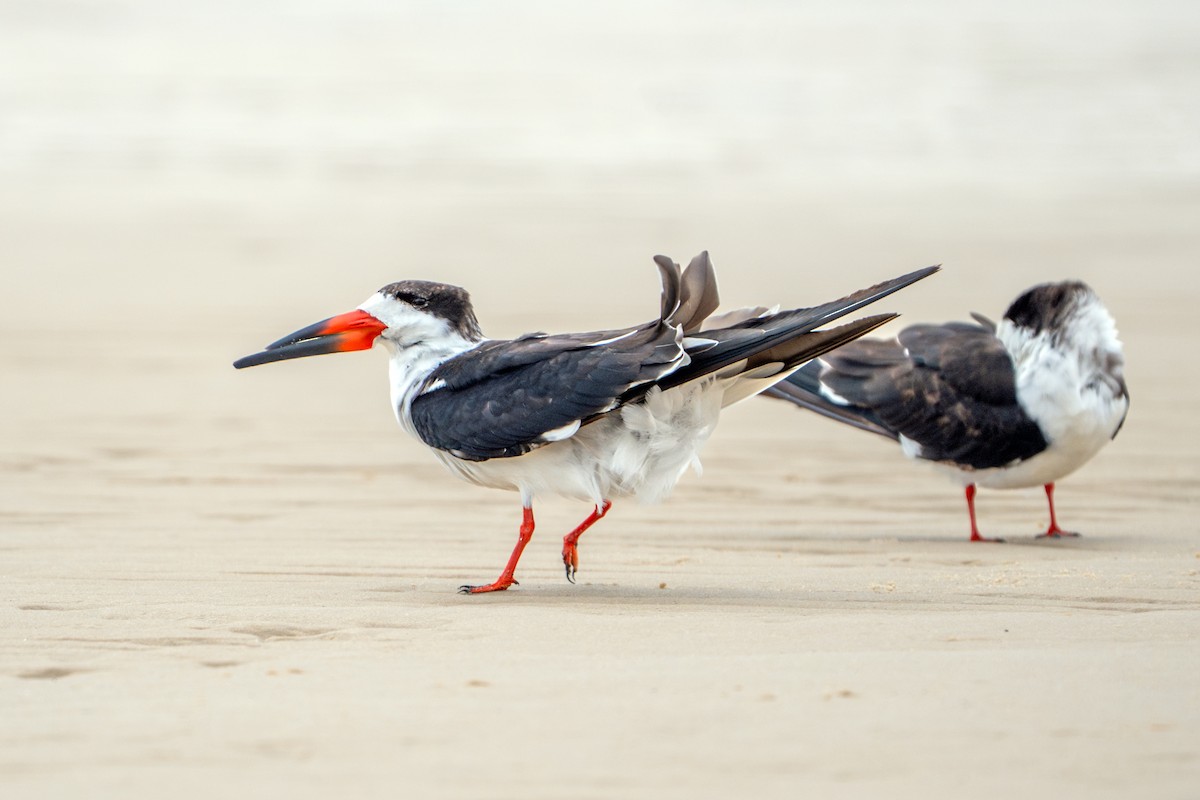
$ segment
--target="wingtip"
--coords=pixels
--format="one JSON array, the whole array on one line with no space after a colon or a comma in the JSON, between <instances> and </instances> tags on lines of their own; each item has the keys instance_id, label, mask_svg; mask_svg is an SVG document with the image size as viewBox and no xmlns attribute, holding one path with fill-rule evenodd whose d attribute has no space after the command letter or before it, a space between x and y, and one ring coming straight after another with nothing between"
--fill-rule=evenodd
<instances>
[{"instance_id":1,"label":"wingtip","mask_svg":"<svg viewBox=\"0 0 1200 800\"><path fill-rule=\"evenodd\" d=\"M896 319L900 318L901 314L897 312L886 312L878 314L872 315L857 320L865 326L869 326L867 332L871 331L888 323Z\"/></svg>"},{"instance_id":2,"label":"wingtip","mask_svg":"<svg viewBox=\"0 0 1200 800\"><path fill-rule=\"evenodd\" d=\"M841 310L840 316L882 299L923 279L939 271L940 265L928 266L880 283L855 293L837 302L850 301Z\"/></svg>"},{"instance_id":3,"label":"wingtip","mask_svg":"<svg viewBox=\"0 0 1200 800\"><path fill-rule=\"evenodd\" d=\"M913 280L919 280L941 271L942 265L939 263L915 271L909 274L912 276L916 276Z\"/></svg>"}]
</instances>

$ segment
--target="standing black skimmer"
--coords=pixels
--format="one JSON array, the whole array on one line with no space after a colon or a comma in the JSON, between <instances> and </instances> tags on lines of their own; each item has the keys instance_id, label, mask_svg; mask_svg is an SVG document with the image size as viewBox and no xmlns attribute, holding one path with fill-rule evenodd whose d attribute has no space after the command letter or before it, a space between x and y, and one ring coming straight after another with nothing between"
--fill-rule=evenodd
<instances>
[{"instance_id":1,"label":"standing black skimmer","mask_svg":"<svg viewBox=\"0 0 1200 800\"><path fill-rule=\"evenodd\" d=\"M613 497L632 496L651 502L666 496L689 465L698 465L698 453L714 427L722 407L757 394L813 358L854 339L896 317L892 314L872 316L827 330L816 329L937 271L937 266L923 269L817 307L780 312L749 308L708 319L719 303L716 281L707 253L702 253L684 271L666 256L655 257L663 283L660 317L628 329L554 335L530 334L511 340L490 340L483 337L466 290L428 281L402 281L383 287L355 310L308 326L233 364L238 368L317 354L367 349L380 340L390 351L391 402L400 425L428 447L456 475L475 484L520 492L525 513L516 545L499 579L488 585L459 587L465 593L499 591L512 586L517 562L534 529L532 497L547 492L592 502L595 510L562 540L567 579L575 581L578 536L609 511Z\"/></svg>"},{"instance_id":2,"label":"standing black skimmer","mask_svg":"<svg viewBox=\"0 0 1200 800\"><path fill-rule=\"evenodd\" d=\"M1055 482L1085 464L1120 431L1130 403L1123 372L1124 360L1114 321L1093 290L1080 281L1036 285L1014 300L999 325L973 313L978 324L960 322L908 326L893 340L859 340L806 365L767 392L847 424L898 441L907 456L932 462L963 482L971 524L971 541L1004 541L980 536L974 506L976 486L1001 489L1044 486L1050 513L1049 529L1039 537L1077 536L1058 527L1053 498Z\"/></svg>"}]
</instances>

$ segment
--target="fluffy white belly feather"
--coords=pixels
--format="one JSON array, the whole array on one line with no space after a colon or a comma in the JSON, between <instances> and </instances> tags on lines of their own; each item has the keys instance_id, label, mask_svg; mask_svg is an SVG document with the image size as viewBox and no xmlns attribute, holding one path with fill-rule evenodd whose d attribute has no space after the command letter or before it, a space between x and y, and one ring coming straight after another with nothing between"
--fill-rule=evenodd
<instances>
[{"instance_id":1,"label":"fluffy white belly feather","mask_svg":"<svg viewBox=\"0 0 1200 800\"><path fill-rule=\"evenodd\" d=\"M973 470L960 468L953 465L933 462L937 469L953 477L964 485L975 484L982 487L996 489L1010 489L1040 486L1057 481L1070 474L1088 462L1111 439L1111 432L1092 431L1066 436L1053 442L1042 452L1028 459L998 468Z\"/></svg>"},{"instance_id":2,"label":"fluffy white belly feather","mask_svg":"<svg viewBox=\"0 0 1200 800\"><path fill-rule=\"evenodd\" d=\"M700 471L699 453L718 422L725 387L721 381L707 379L667 390L652 389L643 402L628 406L582 428L568 439L551 442L521 456L477 461L462 460L444 451L435 451L438 458L457 476L482 486L521 492L525 500L546 493L597 503L620 497L632 497L651 504L665 498L690 466Z\"/></svg>"}]
</instances>

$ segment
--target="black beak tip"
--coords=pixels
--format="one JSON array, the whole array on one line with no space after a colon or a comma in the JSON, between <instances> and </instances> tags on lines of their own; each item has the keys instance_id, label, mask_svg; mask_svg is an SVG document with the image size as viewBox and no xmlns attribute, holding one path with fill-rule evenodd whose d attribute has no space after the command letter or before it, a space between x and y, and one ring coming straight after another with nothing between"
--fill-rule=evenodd
<instances>
[{"instance_id":1,"label":"black beak tip","mask_svg":"<svg viewBox=\"0 0 1200 800\"><path fill-rule=\"evenodd\" d=\"M263 357L269 354L266 351L242 357L234 361L232 365L235 369L242 369L258 365L267 362Z\"/></svg>"}]
</instances>

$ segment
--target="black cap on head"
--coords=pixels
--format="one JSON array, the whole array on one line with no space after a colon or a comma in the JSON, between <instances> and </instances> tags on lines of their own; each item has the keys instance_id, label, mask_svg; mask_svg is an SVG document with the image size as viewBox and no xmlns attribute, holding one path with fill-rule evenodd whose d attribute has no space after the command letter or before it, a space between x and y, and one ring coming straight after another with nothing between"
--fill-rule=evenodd
<instances>
[{"instance_id":1,"label":"black cap on head","mask_svg":"<svg viewBox=\"0 0 1200 800\"><path fill-rule=\"evenodd\" d=\"M1005 313L1005 318L1018 327L1029 329L1035 333L1060 329L1066 324L1077 308L1080 300L1095 295L1090 287L1080 281L1063 281L1065 282L1041 284L1026 291L1013 302Z\"/></svg>"},{"instance_id":2,"label":"black cap on head","mask_svg":"<svg viewBox=\"0 0 1200 800\"><path fill-rule=\"evenodd\" d=\"M380 289L380 293L424 311L449 323L451 328L468 340L476 340L483 337L472 306L468 292L461 287L435 282L415 280L407 280L390 284Z\"/></svg>"}]
</instances>

